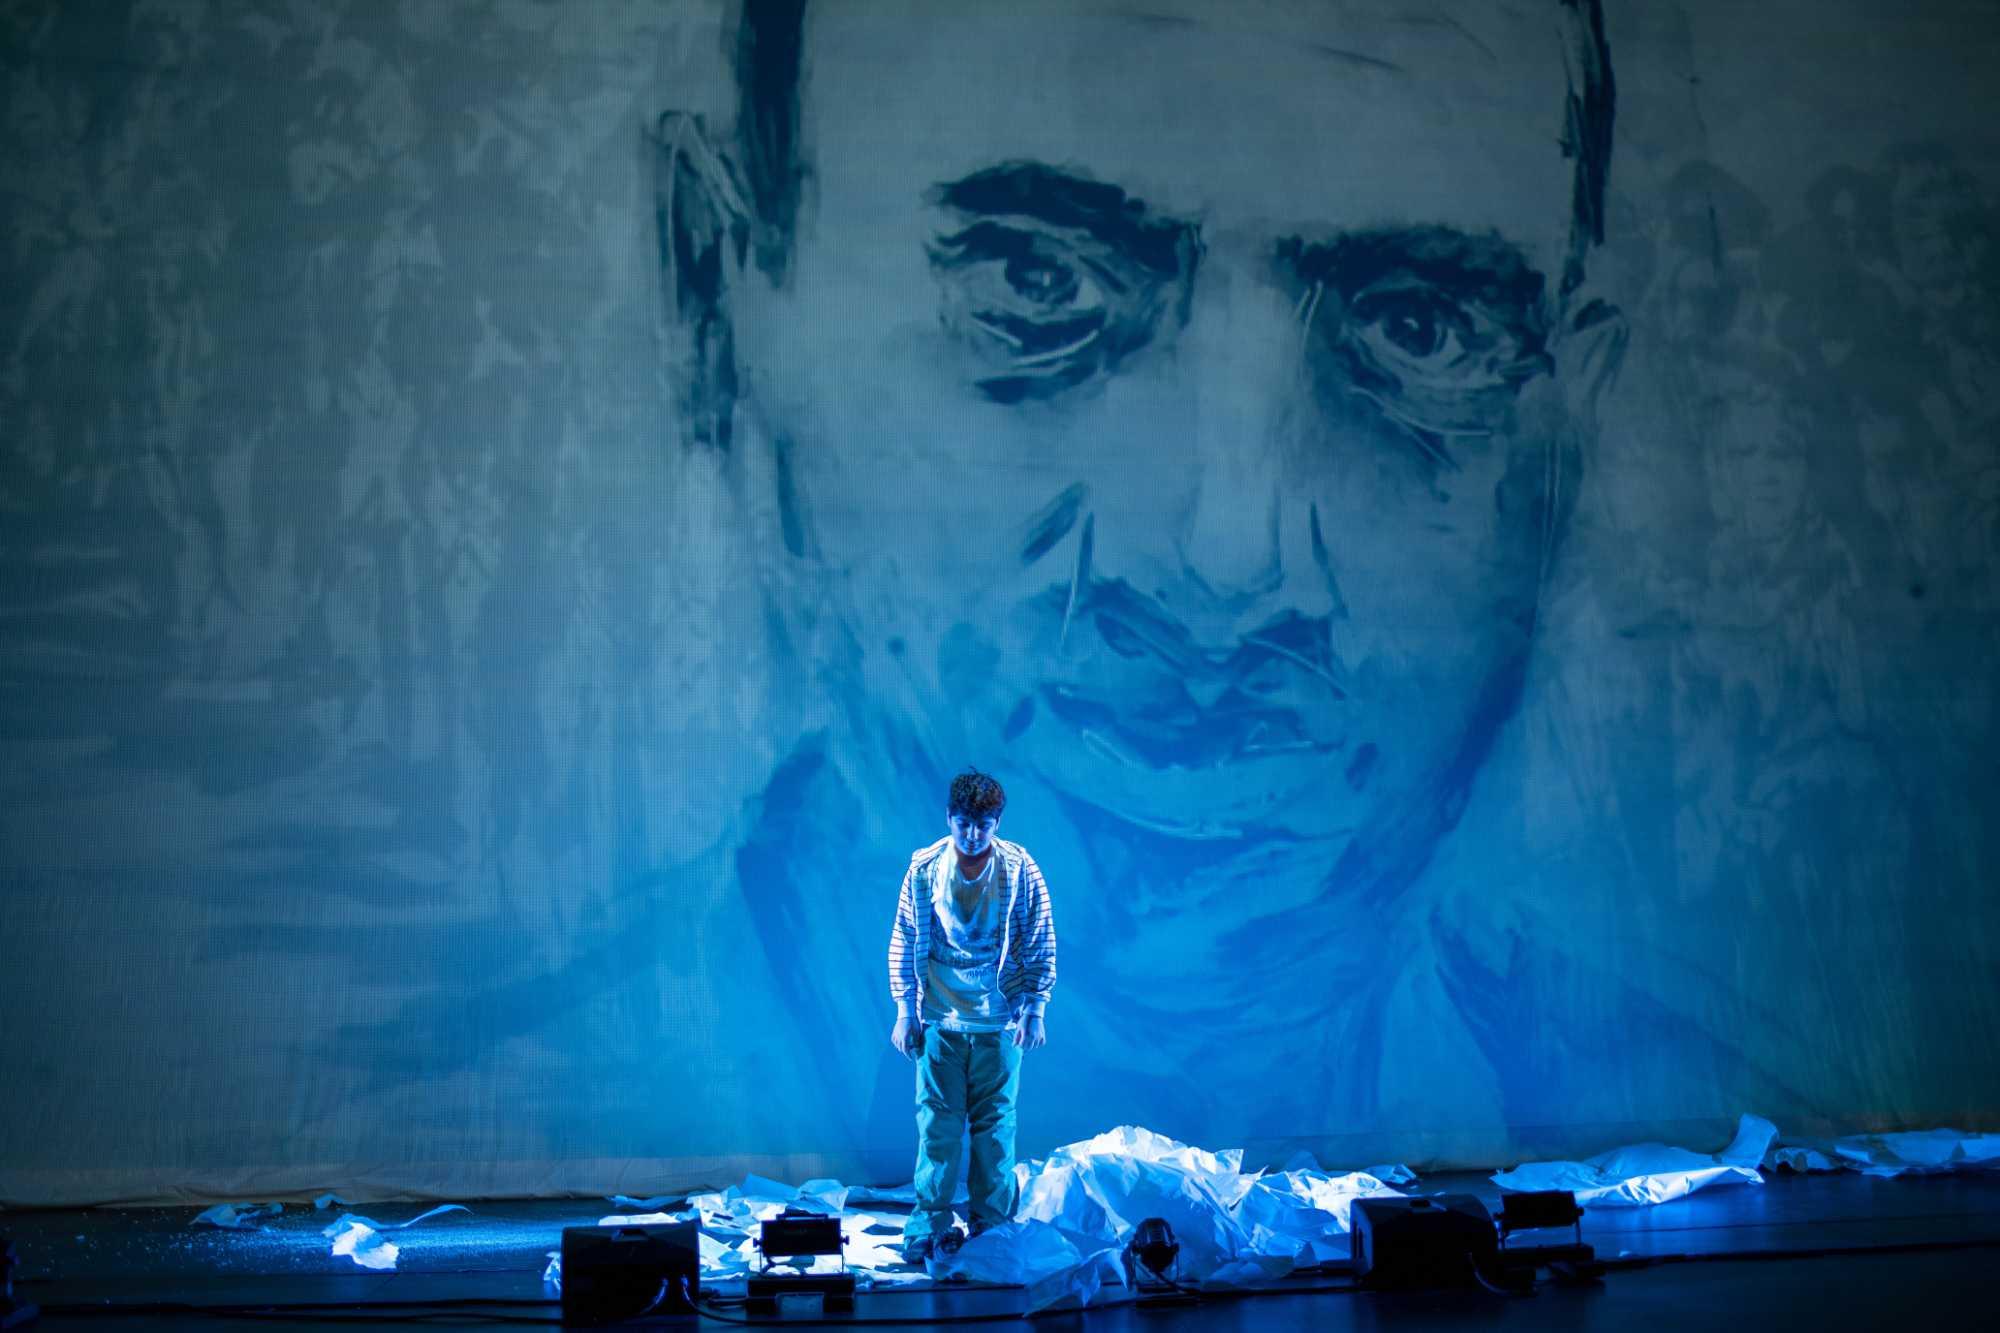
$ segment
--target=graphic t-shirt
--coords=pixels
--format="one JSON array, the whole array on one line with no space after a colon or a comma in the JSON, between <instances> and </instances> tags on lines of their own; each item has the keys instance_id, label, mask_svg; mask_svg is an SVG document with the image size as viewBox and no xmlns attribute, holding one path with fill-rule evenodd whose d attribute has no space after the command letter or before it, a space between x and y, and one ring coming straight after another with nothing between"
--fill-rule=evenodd
<instances>
[{"instance_id":1,"label":"graphic t-shirt","mask_svg":"<svg viewBox=\"0 0 2000 1333\"><path fill-rule=\"evenodd\" d=\"M977 878L967 881L959 871L956 850L936 858L931 897L933 917L923 1019L948 1030L991 1032L1004 1030L1010 1023L1010 1006L999 985L999 968L1005 924L1004 877L998 874L1000 855L994 850Z\"/></svg>"}]
</instances>

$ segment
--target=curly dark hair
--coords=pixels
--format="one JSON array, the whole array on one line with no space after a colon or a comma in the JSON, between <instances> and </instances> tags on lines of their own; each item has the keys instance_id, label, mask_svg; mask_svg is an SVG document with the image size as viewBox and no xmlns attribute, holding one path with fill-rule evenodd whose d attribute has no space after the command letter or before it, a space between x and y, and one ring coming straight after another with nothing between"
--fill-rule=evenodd
<instances>
[{"instance_id":1,"label":"curly dark hair","mask_svg":"<svg viewBox=\"0 0 2000 1333\"><path fill-rule=\"evenodd\" d=\"M975 820L990 817L997 819L1005 808L1006 800L1004 789L996 779L969 766L953 779L949 791L947 815L962 815Z\"/></svg>"}]
</instances>

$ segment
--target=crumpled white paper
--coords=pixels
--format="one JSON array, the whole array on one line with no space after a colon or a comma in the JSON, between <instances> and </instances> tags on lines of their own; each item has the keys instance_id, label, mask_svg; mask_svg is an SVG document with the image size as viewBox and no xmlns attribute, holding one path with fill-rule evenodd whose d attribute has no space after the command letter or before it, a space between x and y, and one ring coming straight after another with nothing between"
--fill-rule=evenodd
<instances>
[{"instance_id":1,"label":"crumpled white paper","mask_svg":"<svg viewBox=\"0 0 2000 1333\"><path fill-rule=\"evenodd\" d=\"M1363 1173L1327 1174L1305 1157L1293 1169L1269 1176L1241 1171L1241 1149L1214 1152L1182 1144L1139 1126L1122 1126L1015 1168L1022 1200L1014 1223L985 1233L938 1266L942 1275L1021 1283L1029 1289L1029 1311L1087 1305L1107 1283L1123 1285L1122 1247L1140 1220L1159 1216L1170 1226L1180 1248L1174 1280L1211 1286L1238 1285L1280 1277L1296 1267L1346 1255L1350 1204L1357 1197L1400 1194L1377 1177Z\"/></svg>"},{"instance_id":2,"label":"crumpled white paper","mask_svg":"<svg viewBox=\"0 0 2000 1333\"><path fill-rule=\"evenodd\" d=\"M1382 1166L1367 1172L1327 1173L1303 1153L1276 1174L1242 1172L1242 1151L1210 1152L1134 1126L1123 1126L1015 1167L1022 1202L1016 1218L933 1260L927 1275L901 1264L902 1213L876 1213L856 1204L915 1202L914 1188L847 1187L833 1180L814 1180L795 1187L754 1175L727 1190L649 1199L614 1198L619 1206L677 1202L669 1210L640 1209L599 1218L600 1226L700 1221L701 1276L706 1283L740 1278L758 1266L757 1225L790 1206L842 1217L846 1265L862 1286L957 1278L1023 1286L1029 1311L1084 1306L1125 1281L1122 1248L1138 1221L1157 1216L1168 1220L1181 1247L1176 1280L1221 1287L1281 1277L1295 1267L1347 1256L1350 1207L1357 1197L1400 1194L1389 1182L1408 1184L1416 1176L1405 1166ZM543 1279L560 1287L560 1251L550 1251Z\"/></svg>"},{"instance_id":3,"label":"crumpled white paper","mask_svg":"<svg viewBox=\"0 0 2000 1333\"><path fill-rule=\"evenodd\" d=\"M1580 1161L1531 1162L1490 1178L1505 1191L1564 1190L1574 1191L1578 1204L1589 1206L1646 1206L1672 1201L1708 1185L1736 1182L1762 1184L1763 1178L1757 1168L1778 1133L1770 1121L1745 1113L1731 1143L1719 1153L1705 1154L1660 1143L1644 1143L1615 1149Z\"/></svg>"},{"instance_id":4,"label":"crumpled white paper","mask_svg":"<svg viewBox=\"0 0 2000 1333\"><path fill-rule=\"evenodd\" d=\"M190 1226L206 1226L231 1230L261 1230L266 1219L282 1214L284 1205L278 1201L258 1204L219 1204L208 1208L191 1220Z\"/></svg>"},{"instance_id":5,"label":"crumpled white paper","mask_svg":"<svg viewBox=\"0 0 2000 1333\"><path fill-rule=\"evenodd\" d=\"M380 1233L402 1230L444 1213L455 1211L471 1211L463 1205L446 1203L401 1223L383 1224L358 1215L343 1214L321 1231L331 1242L331 1254L351 1258L357 1265L374 1270L386 1270L395 1268L400 1249Z\"/></svg>"},{"instance_id":6,"label":"crumpled white paper","mask_svg":"<svg viewBox=\"0 0 2000 1333\"><path fill-rule=\"evenodd\" d=\"M1938 1174L1958 1171L2000 1169L2000 1134L1972 1133L1950 1128L1847 1136L1831 1140L1801 1140L1772 1148L1765 1164L1801 1172L1853 1170L1869 1176L1892 1178L1907 1174Z\"/></svg>"}]
</instances>

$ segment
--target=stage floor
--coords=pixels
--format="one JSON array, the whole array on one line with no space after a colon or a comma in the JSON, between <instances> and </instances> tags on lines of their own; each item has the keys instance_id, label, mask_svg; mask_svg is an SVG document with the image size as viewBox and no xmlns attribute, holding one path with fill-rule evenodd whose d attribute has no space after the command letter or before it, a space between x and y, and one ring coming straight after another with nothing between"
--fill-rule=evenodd
<instances>
[{"instance_id":1,"label":"stage floor","mask_svg":"<svg viewBox=\"0 0 2000 1333\"><path fill-rule=\"evenodd\" d=\"M1527 1299L1474 1291L1397 1295L1302 1291L1341 1283L1340 1277L1294 1277L1247 1297L1215 1297L1192 1309L1133 1308L1122 1291L1104 1293L1105 1306L1041 1319L1104 1330L1426 1328L1489 1326L1594 1329L1640 1326L1875 1328L1947 1316L1955 1326L1990 1323L2000 1308L2000 1172L1880 1180L1852 1174L1771 1177L1764 1186L1722 1185L1652 1209L1591 1209L1583 1233L1601 1257L1741 1256L1712 1262L1673 1262L1613 1272L1597 1288L1547 1288ZM374 1273L331 1255L320 1230L335 1214L290 1207L261 1232L191 1229L197 1207L0 1212L0 1230L16 1240L19 1295L50 1308L38 1327L102 1325L106 1313L63 1314L63 1305L173 1303L195 1306L456 1301L520 1302L478 1311L554 1321L556 1308L540 1278L564 1226L590 1225L614 1209L603 1200L485 1201L392 1235L402 1252L396 1272ZM861 1293L854 1318L828 1316L825 1323L911 1322L1006 1314L1023 1306L1019 1289L928 1284ZM1442 1174L1423 1178L1411 1193L1471 1192L1497 1207L1498 1191L1482 1176ZM114 1327L207 1325L213 1314L132 1313ZM385 1224L413 1217L428 1204L383 1204L354 1210ZM277 1313L289 1327L336 1327L307 1309ZM1824 1252L1833 1257L1776 1257L1787 1252Z\"/></svg>"}]
</instances>

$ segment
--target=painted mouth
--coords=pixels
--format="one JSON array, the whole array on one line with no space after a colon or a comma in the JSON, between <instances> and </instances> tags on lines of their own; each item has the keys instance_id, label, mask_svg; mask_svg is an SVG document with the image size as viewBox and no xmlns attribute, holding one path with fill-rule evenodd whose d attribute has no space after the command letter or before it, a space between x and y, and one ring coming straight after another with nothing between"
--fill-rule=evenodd
<instances>
[{"instance_id":1,"label":"painted mouth","mask_svg":"<svg viewBox=\"0 0 2000 1333\"><path fill-rule=\"evenodd\" d=\"M1065 685L1042 686L1039 697L1052 713L1078 732L1086 744L1126 763L1157 769L1198 769L1285 755L1336 752L1344 742L1314 740L1301 713L1291 709L1232 703L1229 695L1212 708L1202 709L1184 694L1162 703L1117 707Z\"/></svg>"}]
</instances>

